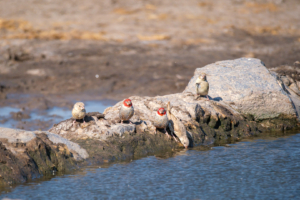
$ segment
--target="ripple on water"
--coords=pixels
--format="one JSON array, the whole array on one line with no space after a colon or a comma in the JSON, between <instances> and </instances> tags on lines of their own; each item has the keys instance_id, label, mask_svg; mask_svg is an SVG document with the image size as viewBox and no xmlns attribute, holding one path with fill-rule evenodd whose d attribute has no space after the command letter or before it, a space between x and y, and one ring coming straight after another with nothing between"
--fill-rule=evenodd
<instances>
[{"instance_id":1,"label":"ripple on water","mask_svg":"<svg viewBox=\"0 0 300 200\"><path fill-rule=\"evenodd\" d=\"M300 194L300 133L287 137L268 139L260 139L232 144L227 147L215 147L211 150L207 151L185 150L178 152L176 156L165 159L163 159L152 156L124 164L115 164L107 168L87 168L83 172L73 175L58 176L48 181L45 181L21 185L13 188L9 194L2 193L0 197L31 199L92 199L94 198L105 199L109 198L114 199L184 199L284 199L299 198Z\"/></svg>"}]
</instances>

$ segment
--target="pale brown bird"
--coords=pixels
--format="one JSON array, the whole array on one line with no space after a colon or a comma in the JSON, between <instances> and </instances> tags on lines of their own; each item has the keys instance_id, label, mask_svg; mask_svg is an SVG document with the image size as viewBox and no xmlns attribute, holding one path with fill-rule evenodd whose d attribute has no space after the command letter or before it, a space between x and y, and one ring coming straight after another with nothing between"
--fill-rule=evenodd
<instances>
[{"instance_id":1,"label":"pale brown bird","mask_svg":"<svg viewBox=\"0 0 300 200\"><path fill-rule=\"evenodd\" d=\"M208 83L206 78L206 74L202 73L204 74L199 75L199 76L196 81L196 93L195 97L197 98L198 96L202 97L200 96L206 96L207 98L207 100L209 100L208 96L209 88L209 83Z\"/></svg>"},{"instance_id":2,"label":"pale brown bird","mask_svg":"<svg viewBox=\"0 0 300 200\"><path fill-rule=\"evenodd\" d=\"M178 118L174 116L171 112L170 102L168 102L167 107L167 114L169 121L169 128L171 131L171 133L173 133L178 137L180 141L184 146L186 149L189 145L189 140L188 138L186 129L184 125ZM174 138L174 135L173 136Z\"/></svg>"},{"instance_id":3,"label":"pale brown bird","mask_svg":"<svg viewBox=\"0 0 300 200\"><path fill-rule=\"evenodd\" d=\"M153 120L153 125L154 123L155 128L160 128L162 129L163 127L165 134L167 134L169 136L166 130L166 128L168 124L168 118L166 112L167 111L163 108L159 108L156 113Z\"/></svg>"},{"instance_id":4,"label":"pale brown bird","mask_svg":"<svg viewBox=\"0 0 300 200\"><path fill-rule=\"evenodd\" d=\"M125 99L122 104L120 109L119 114L121 121L122 124L124 122L122 121L127 121L132 117L134 113L134 109L132 103L130 99Z\"/></svg>"},{"instance_id":5,"label":"pale brown bird","mask_svg":"<svg viewBox=\"0 0 300 200\"><path fill-rule=\"evenodd\" d=\"M75 103L73 108L72 111L72 118L74 119L73 124L75 123L77 119L83 119L83 120L85 124L84 118L86 114L85 106L83 102L79 102Z\"/></svg>"}]
</instances>

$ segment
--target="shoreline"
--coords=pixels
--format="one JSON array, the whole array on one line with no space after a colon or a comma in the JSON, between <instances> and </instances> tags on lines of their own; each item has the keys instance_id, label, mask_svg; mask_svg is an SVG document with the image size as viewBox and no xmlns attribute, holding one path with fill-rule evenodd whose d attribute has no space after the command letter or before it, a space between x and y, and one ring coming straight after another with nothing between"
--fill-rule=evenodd
<instances>
[{"instance_id":1,"label":"shoreline","mask_svg":"<svg viewBox=\"0 0 300 200\"><path fill-rule=\"evenodd\" d=\"M73 123L73 119L67 119L56 124L48 131L30 131L0 128L1 136L0 158L4 164L0 166L2 173L1 185L22 182L55 171L68 171L83 165L92 164L113 163L117 161L130 160L160 153L172 152L184 147L181 143L169 138L159 128L156 135L152 115L161 107L166 108L167 103L171 101L171 113L185 126L190 148L231 143L246 138L259 135L268 131L283 132L290 130L299 130L299 121L296 108L299 102L297 96L289 97L294 94L294 90L289 92L291 86L279 84L278 80L284 80L285 76L279 75L267 70L263 63L258 59L240 58L240 59L221 61L196 69L185 90L181 93L153 97L143 96L145 97L133 96L129 97L134 105L134 114L131 120L132 124L120 124L119 111L122 101L104 110L103 114L99 115L96 110L89 110L86 116L85 123ZM211 91L209 95L214 98L208 101L204 98L195 98L193 93L196 80L200 73L207 73ZM171 128L167 127L168 134L171 134ZM47 108L44 103L41 107ZM214 100L216 96L218 100Z\"/></svg>"},{"instance_id":2,"label":"shoreline","mask_svg":"<svg viewBox=\"0 0 300 200\"><path fill-rule=\"evenodd\" d=\"M116 164L125 164L130 163L135 160L139 160L145 158L149 156L153 156L157 157L157 156L161 158L166 159L176 156L177 155L175 154L185 149L180 148L174 151L168 152L166 152L162 154L154 155L148 155L143 157L130 160L122 160L116 161L109 163L103 163L97 164L87 163L87 160L83 163L79 163L78 169L74 169L68 172L55 172L54 176L52 173L45 174L39 178L32 179L22 183L17 183L12 185L2 186L0 187L0 191L3 192L11 192L14 188L19 186L22 185L32 184L37 183L43 181L49 181L54 178L57 178L70 175L75 175L79 173L79 174L85 170L91 168L108 168ZM225 143L220 144L216 144L208 146L200 146L189 149L187 150L204 151L210 151L213 147L217 147L222 146L227 147L228 144L235 144L241 142L256 141L254 140L266 139L279 138L287 136L290 136L298 134L300 129L296 130L283 132L279 131L278 132L274 131L270 132L264 132L257 136L251 136L247 138L244 138L240 140L231 142L224 144Z\"/></svg>"}]
</instances>

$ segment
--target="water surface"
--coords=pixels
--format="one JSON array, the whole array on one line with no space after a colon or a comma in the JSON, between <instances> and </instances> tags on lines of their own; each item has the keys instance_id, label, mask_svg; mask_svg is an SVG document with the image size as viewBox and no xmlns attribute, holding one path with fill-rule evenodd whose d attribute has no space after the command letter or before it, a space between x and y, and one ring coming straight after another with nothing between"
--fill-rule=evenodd
<instances>
[{"instance_id":1,"label":"water surface","mask_svg":"<svg viewBox=\"0 0 300 200\"><path fill-rule=\"evenodd\" d=\"M36 109L29 112L30 117L29 119L15 120L11 117L11 112L18 112L22 109L6 106L8 107L4 107L0 108L0 127L13 128L18 128L18 124L20 124L20 121L25 122L33 122L38 120L42 122L47 122L47 126L43 130L47 130L52 127L55 123L59 123L61 121L68 119L72 117L71 111L72 109L64 107L55 107L45 110L40 110ZM108 101L85 101L85 107L87 112L99 112L103 113L106 108L112 105L112 102ZM28 126L27 125L26 130L35 130L39 129L39 124L37 123L38 124L33 124L32 126Z\"/></svg>"},{"instance_id":2,"label":"water surface","mask_svg":"<svg viewBox=\"0 0 300 200\"><path fill-rule=\"evenodd\" d=\"M164 159L153 156L148 157L125 164L115 164L107 168L100 166L85 169L75 174L69 175L57 176L47 181L38 181L20 185L7 191L1 193L0 198L39 199L300 199L300 134L288 136L279 138L257 139L228 145L227 147L214 147L209 151L186 150L178 152L175 156Z\"/></svg>"}]
</instances>

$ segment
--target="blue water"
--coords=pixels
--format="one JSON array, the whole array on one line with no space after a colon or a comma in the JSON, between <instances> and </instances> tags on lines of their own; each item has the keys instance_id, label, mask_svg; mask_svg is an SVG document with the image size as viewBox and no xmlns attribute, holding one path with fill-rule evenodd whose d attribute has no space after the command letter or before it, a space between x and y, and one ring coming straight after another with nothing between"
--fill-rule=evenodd
<instances>
[{"instance_id":1,"label":"blue water","mask_svg":"<svg viewBox=\"0 0 300 200\"><path fill-rule=\"evenodd\" d=\"M66 119L72 118L71 109L62 107L54 107L52 108L41 112L40 110L33 110L33 111L29 113L30 117L29 119L23 119L21 120L27 122L37 120L45 121L49 121L49 126L44 130L47 130L55 124ZM3 107L1 108L0 109L0 127L12 128L16 128L18 123L18 121L11 118L10 115L11 112L18 112L22 110L18 108L8 107ZM103 113L106 108L111 105L106 103L102 101L85 101L85 107L87 112L99 112ZM36 126L35 126L32 126L26 130L36 130L40 128Z\"/></svg>"},{"instance_id":2,"label":"blue water","mask_svg":"<svg viewBox=\"0 0 300 200\"><path fill-rule=\"evenodd\" d=\"M84 169L76 174L70 175L57 176L47 181L39 181L18 186L9 190L11 193L2 192L0 198L25 199L203 199L300 199L300 134L278 138L266 138L246 141L219 147L214 147L209 151L186 150L178 152L175 156L163 159L153 156L138 160L125 164L115 164L107 168L100 166Z\"/></svg>"},{"instance_id":3,"label":"blue water","mask_svg":"<svg viewBox=\"0 0 300 200\"><path fill-rule=\"evenodd\" d=\"M10 112L17 112L21 110L17 108L10 107L6 106L8 107L1 107L0 110L0 117L8 117L10 114Z\"/></svg>"}]
</instances>

